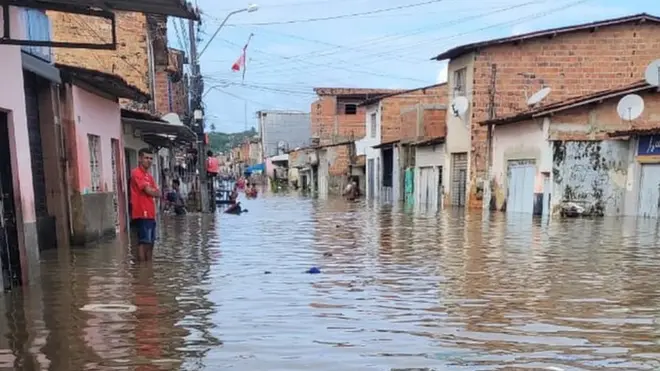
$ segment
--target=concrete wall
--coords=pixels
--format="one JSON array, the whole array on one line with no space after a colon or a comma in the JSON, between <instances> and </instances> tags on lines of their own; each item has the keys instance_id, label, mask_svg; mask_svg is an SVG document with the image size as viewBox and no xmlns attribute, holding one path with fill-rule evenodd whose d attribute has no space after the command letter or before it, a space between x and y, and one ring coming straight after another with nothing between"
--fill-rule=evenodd
<instances>
[{"instance_id":1,"label":"concrete wall","mask_svg":"<svg viewBox=\"0 0 660 371\"><path fill-rule=\"evenodd\" d=\"M262 111L258 113L260 118L260 131L264 156L268 157L280 154L278 150L278 142L283 142L286 146L285 150L308 146L310 144L311 132L311 117L309 113L268 111Z\"/></svg>"},{"instance_id":2,"label":"concrete wall","mask_svg":"<svg viewBox=\"0 0 660 371\"><path fill-rule=\"evenodd\" d=\"M612 140L606 141L577 141L565 142L557 141L553 143L553 195L552 200L553 210L556 211L562 201L575 202L584 207L590 214L598 216L610 216L621 215L624 211L628 164L630 149L630 141Z\"/></svg>"},{"instance_id":3,"label":"concrete wall","mask_svg":"<svg viewBox=\"0 0 660 371\"><path fill-rule=\"evenodd\" d=\"M474 182L485 177L487 169L487 128L480 125L488 116L493 64L497 65L495 84L495 104L497 117L507 116L527 109L525 91L529 94L536 92L544 85L552 87L552 92L542 103L547 104L573 97L626 85L643 79L644 70L650 61L658 58L657 47L657 37L660 25L654 22L631 22L626 24L603 27L558 35L525 40L521 43L500 44L483 48L474 56L474 77L467 80L476 82L472 90L472 107L470 127L472 132L472 147L470 159L470 205L477 207L482 203L472 201L477 192ZM452 77L452 61L450 65L449 78Z\"/></svg>"},{"instance_id":4,"label":"concrete wall","mask_svg":"<svg viewBox=\"0 0 660 371\"><path fill-rule=\"evenodd\" d=\"M23 92L23 78L20 46L12 46L0 45L0 79L6 88L0 91L0 110L5 111L8 117L8 130L10 141L11 164L13 175L14 203L16 210L18 236L24 280L31 276L29 267L24 263L38 264L38 252L36 228L36 221L31 166L31 157L29 149L25 98ZM24 38L23 23L18 8L10 7L11 25L10 36L16 38ZM0 26L4 26L1 13L0 15Z\"/></svg>"},{"instance_id":5,"label":"concrete wall","mask_svg":"<svg viewBox=\"0 0 660 371\"><path fill-rule=\"evenodd\" d=\"M492 194L489 203L491 209L498 210L503 210L506 204L507 192L508 187L507 176L509 161L518 160L533 160L536 165L537 175L535 183L535 193L543 194L543 173L549 174L552 170L552 158L551 145L547 140L550 123L548 119L538 119L509 125L502 125L495 127L493 135L493 170L490 178Z\"/></svg>"},{"instance_id":6,"label":"concrete wall","mask_svg":"<svg viewBox=\"0 0 660 371\"><path fill-rule=\"evenodd\" d=\"M445 163L443 167L443 180L445 184L450 185L452 180L451 177L451 165L452 153L468 153L468 175L470 171L471 162L469 158L471 150L471 107L464 117L455 117L451 108L451 104L454 97L455 84L454 77L454 72L462 68L466 68L466 97L471 103L473 99L474 73L474 53L470 53L450 61L448 65L448 108L446 111L446 121L447 131ZM469 191L472 186L469 176L465 188ZM449 197L450 188L448 185L445 189L445 200Z\"/></svg>"}]
</instances>

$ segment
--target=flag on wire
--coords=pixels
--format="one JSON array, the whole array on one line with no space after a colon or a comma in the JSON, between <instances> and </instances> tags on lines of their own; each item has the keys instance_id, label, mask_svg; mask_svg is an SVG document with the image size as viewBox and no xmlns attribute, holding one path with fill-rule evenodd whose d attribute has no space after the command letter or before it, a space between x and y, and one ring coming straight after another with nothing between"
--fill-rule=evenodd
<instances>
[{"instance_id":1,"label":"flag on wire","mask_svg":"<svg viewBox=\"0 0 660 371\"><path fill-rule=\"evenodd\" d=\"M242 50L241 56L236 60L232 66L232 71L233 71L237 72L242 71L242 82L244 81L246 68L246 52L250 41L253 35L251 33L247 41Z\"/></svg>"}]
</instances>

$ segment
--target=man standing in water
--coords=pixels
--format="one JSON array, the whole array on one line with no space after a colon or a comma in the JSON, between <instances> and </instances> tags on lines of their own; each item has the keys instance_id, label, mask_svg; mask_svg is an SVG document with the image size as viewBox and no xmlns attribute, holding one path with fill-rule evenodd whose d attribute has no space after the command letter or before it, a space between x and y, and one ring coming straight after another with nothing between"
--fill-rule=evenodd
<instances>
[{"instance_id":1,"label":"man standing in water","mask_svg":"<svg viewBox=\"0 0 660 371\"><path fill-rule=\"evenodd\" d=\"M139 149L139 165L131 173L131 179L130 188L132 209L131 214L133 225L137 230L138 248L138 260L143 262L147 261L151 261L156 235L156 215L155 198L160 197L160 193L152 176L149 171L153 161L153 154L151 150L147 148Z\"/></svg>"}]
</instances>

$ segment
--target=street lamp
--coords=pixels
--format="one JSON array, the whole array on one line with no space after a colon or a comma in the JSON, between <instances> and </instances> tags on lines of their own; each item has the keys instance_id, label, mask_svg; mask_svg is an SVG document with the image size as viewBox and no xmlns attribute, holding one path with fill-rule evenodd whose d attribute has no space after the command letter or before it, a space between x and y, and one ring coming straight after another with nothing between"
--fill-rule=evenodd
<instances>
[{"instance_id":1,"label":"street lamp","mask_svg":"<svg viewBox=\"0 0 660 371\"><path fill-rule=\"evenodd\" d=\"M198 54L197 58L200 58L201 56L219 32L224 26L229 18L234 15L239 13L246 12L252 13L258 10L259 6L256 4L250 4L245 8L233 11L227 14L225 18L218 27L199 54Z\"/></svg>"}]
</instances>

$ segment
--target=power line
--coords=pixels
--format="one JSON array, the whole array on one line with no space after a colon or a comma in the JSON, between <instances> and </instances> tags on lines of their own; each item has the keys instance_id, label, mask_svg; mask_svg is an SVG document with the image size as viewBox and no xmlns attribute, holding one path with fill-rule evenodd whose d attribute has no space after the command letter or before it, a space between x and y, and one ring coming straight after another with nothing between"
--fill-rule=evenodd
<instances>
[{"instance_id":1,"label":"power line","mask_svg":"<svg viewBox=\"0 0 660 371\"><path fill-rule=\"evenodd\" d=\"M514 25L527 22L532 20L544 17L557 12L562 11L589 1L591 0L579 0L554 8L522 17L513 20L486 26L475 30L471 30L455 34L447 37L432 39L416 43L406 45L399 48L395 48L389 51L366 54L362 56L360 62L364 64L368 60L375 58L381 59L385 57L396 55L404 50L411 49L418 49L421 45L454 39L466 35L496 28ZM283 77L281 73L288 71L285 69L277 69L267 71L271 74L275 73L276 74L280 73L279 77ZM425 56L425 59L417 62L428 61L429 56Z\"/></svg>"},{"instance_id":2,"label":"power line","mask_svg":"<svg viewBox=\"0 0 660 371\"><path fill-rule=\"evenodd\" d=\"M553 0L536 0L501 8L491 11L445 22L429 27L418 28L405 33L395 33L367 40L352 46L339 45L311 39L296 35L285 34L280 32L280 34L287 35L291 37L311 42L325 44L333 47L325 51L315 51L304 53L289 57L289 59L298 59L304 57L321 57L335 54L345 49L361 53L365 53L365 47L372 47L376 44L401 39L426 32L431 29L436 30L444 28L447 26L453 26L470 21L513 10L531 5L536 5L548 2ZM420 62L420 60L401 59L406 62ZM255 64L253 67L259 67L266 64Z\"/></svg>"},{"instance_id":3,"label":"power line","mask_svg":"<svg viewBox=\"0 0 660 371\"><path fill-rule=\"evenodd\" d=\"M405 9L427 5L444 1L445 0L432 0L428 1L388 8L378 9L370 11L353 13L341 15L324 17L302 19L283 21L253 23L240 23L235 25L245 25L262 26L277 25L301 23L305 23L340 19L356 17L398 10Z\"/></svg>"}]
</instances>

